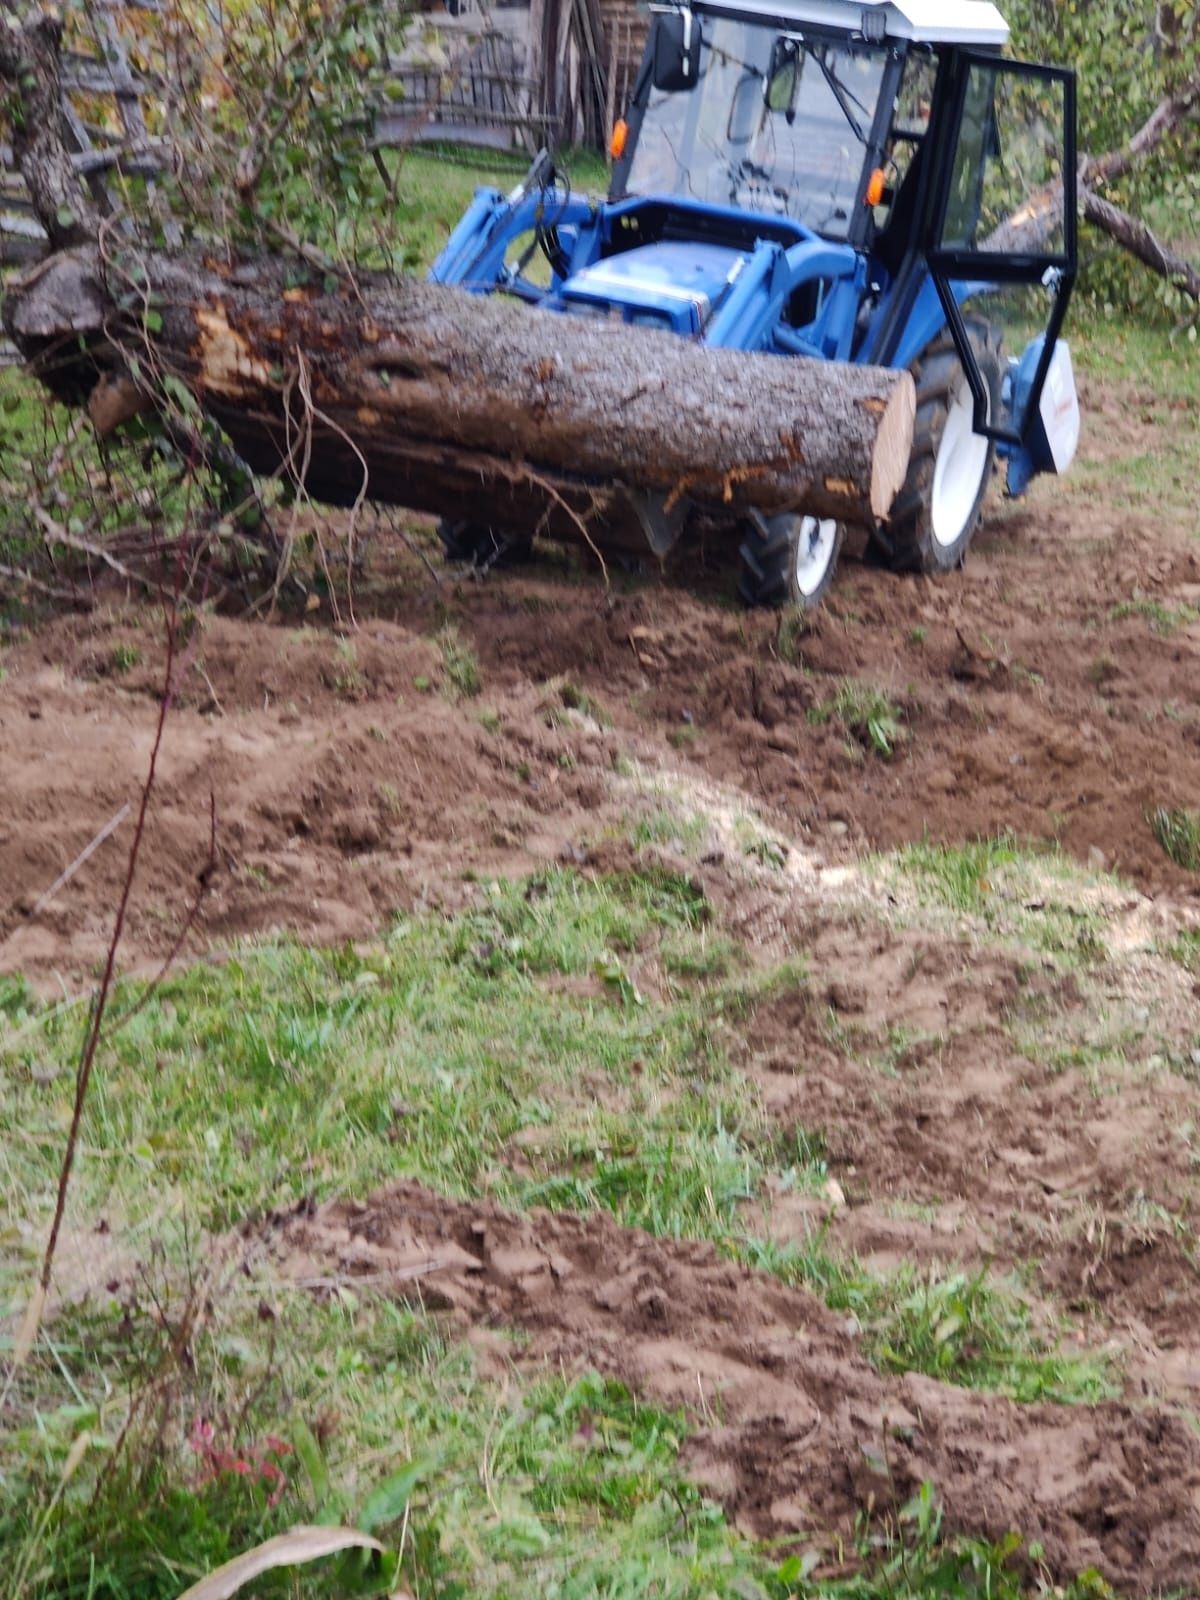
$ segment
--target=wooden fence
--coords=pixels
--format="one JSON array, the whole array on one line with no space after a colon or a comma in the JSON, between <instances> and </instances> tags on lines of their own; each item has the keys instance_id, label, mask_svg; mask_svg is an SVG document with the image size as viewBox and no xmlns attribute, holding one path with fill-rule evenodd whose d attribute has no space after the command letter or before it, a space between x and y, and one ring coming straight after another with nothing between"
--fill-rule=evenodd
<instances>
[{"instance_id":1,"label":"wooden fence","mask_svg":"<svg viewBox=\"0 0 1200 1600\"><path fill-rule=\"evenodd\" d=\"M102 206L108 203L107 185L114 169L151 178L161 170L168 156L164 143L149 136L143 102L157 93L158 84L135 72L130 65L127 39L119 22L122 13L153 13L159 10L157 0L87 0L73 20L74 30L71 45L62 55L63 112L71 158ZM31 208L8 146L0 143L0 267L38 258L45 250L45 235Z\"/></svg>"},{"instance_id":2,"label":"wooden fence","mask_svg":"<svg viewBox=\"0 0 1200 1600\"><path fill-rule=\"evenodd\" d=\"M432 51L406 44L389 66L390 92L381 96L373 137L376 148L403 148L432 139L502 149L581 144L603 147L629 96L646 25L628 0L541 0L491 9L491 0L455 0L456 13L412 13L407 20L409 35L434 35ZM170 161L167 145L149 133L162 92L162 82L130 65L130 38L164 12L161 0L83 0L75 11L62 65L64 114L72 158L103 208L107 207L109 182L116 171L152 179ZM45 251L45 236L27 200L9 148L0 143L0 268L36 259Z\"/></svg>"}]
</instances>

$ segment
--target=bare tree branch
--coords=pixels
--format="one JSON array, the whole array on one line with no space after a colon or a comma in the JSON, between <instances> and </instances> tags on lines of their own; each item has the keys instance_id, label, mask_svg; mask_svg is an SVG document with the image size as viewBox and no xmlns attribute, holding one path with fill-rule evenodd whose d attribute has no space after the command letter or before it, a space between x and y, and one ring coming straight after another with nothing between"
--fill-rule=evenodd
<instances>
[{"instance_id":1,"label":"bare tree branch","mask_svg":"<svg viewBox=\"0 0 1200 1600\"><path fill-rule=\"evenodd\" d=\"M1157 147L1167 135L1174 131L1193 108L1200 104L1200 74L1190 80L1172 95L1162 100L1144 123L1122 148L1098 157L1083 156L1080 162L1079 175L1080 182L1092 186L1112 181L1121 176L1133 165Z\"/></svg>"},{"instance_id":2,"label":"bare tree branch","mask_svg":"<svg viewBox=\"0 0 1200 1600\"><path fill-rule=\"evenodd\" d=\"M1080 194L1080 209L1084 217L1107 234L1145 265L1200 304L1200 272L1184 257L1163 244L1146 224L1085 187Z\"/></svg>"}]
</instances>

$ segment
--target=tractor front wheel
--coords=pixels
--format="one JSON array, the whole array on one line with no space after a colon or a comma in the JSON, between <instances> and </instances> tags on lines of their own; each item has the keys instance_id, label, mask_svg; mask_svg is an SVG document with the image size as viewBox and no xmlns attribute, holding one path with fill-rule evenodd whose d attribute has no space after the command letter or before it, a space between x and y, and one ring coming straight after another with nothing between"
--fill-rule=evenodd
<instances>
[{"instance_id":1,"label":"tractor front wheel","mask_svg":"<svg viewBox=\"0 0 1200 1600\"><path fill-rule=\"evenodd\" d=\"M793 606L807 610L816 608L832 583L843 540L843 527L836 520L783 512L769 517L752 510L743 521L744 538L740 547L741 573L737 592L747 606Z\"/></svg>"},{"instance_id":2,"label":"tractor front wheel","mask_svg":"<svg viewBox=\"0 0 1200 1600\"><path fill-rule=\"evenodd\" d=\"M978 524L994 458L994 442L974 432L972 393L948 329L925 348L911 368L916 385L916 412L913 448L905 484L897 497L885 534L893 569L931 574L961 566ZM1001 365L998 340L989 323L979 318L967 318L967 327L987 390L989 421L999 413Z\"/></svg>"}]
</instances>

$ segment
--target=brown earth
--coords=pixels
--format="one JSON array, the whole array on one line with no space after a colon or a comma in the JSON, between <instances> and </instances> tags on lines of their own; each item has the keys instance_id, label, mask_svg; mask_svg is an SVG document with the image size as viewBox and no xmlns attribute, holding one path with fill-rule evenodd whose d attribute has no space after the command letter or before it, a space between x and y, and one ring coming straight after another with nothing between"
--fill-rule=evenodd
<instances>
[{"instance_id":1,"label":"brown earth","mask_svg":"<svg viewBox=\"0 0 1200 1600\"><path fill-rule=\"evenodd\" d=\"M548 1323L542 1350L611 1368L666 1399L718 1374L758 1396L692 1447L691 1467L750 1526L763 1530L792 1503L824 1529L885 1486L868 1459L881 1408L902 1407L919 1425L888 1445L897 1484L931 1473L960 1527L1038 1534L1064 1570L1094 1558L1136 1590L1196 1582L1195 1463L1178 1418L1200 1413L1200 1285L1194 1240L1200 1166L1200 1013L1192 978L1163 948L1200 918L1200 879L1167 860L1146 820L1156 805L1196 805L1200 787L1200 568L1186 515L1122 496L1120 467L1170 436L1143 396L1090 394L1092 434L1079 480L1037 485L1027 509L996 507L965 572L932 584L847 565L829 604L796 639L772 616L732 611L707 570L682 584L580 581L561 554L482 583L430 572L418 557L374 543L357 589L358 628L342 636L319 615L272 624L206 616L169 721L122 958L147 970L171 949L208 854L210 792L216 804L219 860L186 951L193 955L277 927L320 942L372 936L398 908L470 904L480 875L527 872L559 858L598 871L629 863L632 820L654 820L658 854L697 875L722 927L767 959L802 954L808 979L757 1009L733 1051L778 1122L824 1139L834 1198L779 1193L756 1224L784 1239L827 1226L830 1241L885 1269L903 1263L1019 1272L1052 1324L1067 1310L1082 1341L1114 1350L1127 1405L1060 1413L871 1374L844 1329L811 1301L717 1263L704 1250L650 1245L599 1222L535 1224L565 1258L591 1238L604 1272L649 1260L701 1328L680 1359L637 1368L617 1311ZM35 912L47 889L139 788L153 733L163 641L156 611L112 600L90 616L50 619L5 647L0 681L0 972L22 972L46 992L77 993L103 955L132 831L130 818ZM1122 875L1087 891L1037 884L1028 905L1063 899L1079 948L1032 949L1010 926L1028 910L996 890L997 918L961 918L922 904L910 881L856 862L862 848L990 835L1012 830ZM848 676L883 687L904 710L905 734L893 761L878 760L835 718L809 720ZM735 1283L748 1298L744 1349L712 1309ZM748 855L735 825L752 812L755 829L773 828L778 860ZM814 1358L769 1354L787 1317L810 1333ZM819 1407L828 1484L811 1488L808 1407ZM541 1330L512 1286L478 1306ZM455 699L454 649L477 659L481 693ZM793 1396L773 1414L764 1371Z\"/></svg>"},{"instance_id":2,"label":"brown earth","mask_svg":"<svg viewBox=\"0 0 1200 1600\"><path fill-rule=\"evenodd\" d=\"M733 784L778 818L792 840L832 856L929 837L946 842L1005 832L1058 841L1076 856L1109 866L1149 893L1196 903L1200 881L1165 857L1147 822L1155 806L1188 804L1200 790L1200 551L1147 510L1107 506L1084 489L1039 483L1028 509L997 507L964 572L935 584L847 564L831 602L789 650L776 616L725 609L704 593L652 583L620 593L562 578L560 562L484 584L434 579L414 557L360 585L357 632L340 642L328 628L207 619L170 728L126 959L149 961L165 951L207 854L209 788L215 794L224 867L202 917L207 943L283 925L320 940L367 933L396 907L454 895L465 868L505 870L553 855L597 811L616 752ZM60 872L137 789L149 751L162 639L154 612L116 609L50 623L7 649L0 693L0 968L69 981L99 958L131 828L126 822L45 911L27 914ZM904 711L906 736L893 762L870 758L836 719L808 721L847 675L882 687ZM478 660L496 732L417 681L444 682L435 634L447 616ZM1144 449L1154 430L1134 409L1093 394L1098 454ZM547 727L546 686L565 676L604 708L611 730Z\"/></svg>"},{"instance_id":3,"label":"brown earth","mask_svg":"<svg viewBox=\"0 0 1200 1600\"><path fill-rule=\"evenodd\" d=\"M447 1309L463 1329L519 1327L532 1337L516 1359L569 1370L595 1369L670 1408L687 1408L693 1423L683 1454L685 1468L752 1536L787 1540L828 1553L853 1534L855 1517L870 1502L883 1514L900 1506L924 1482L935 1483L950 1528L1000 1538L1013 1529L1042 1544L1049 1573L1066 1579L1091 1566L1128 1591L1192 1590L1200 1564L1200 1440L1182 1418L1155 1407L1108 1403L1096 1407L1024 1406L911 1375L886 1380L864 1361L845 1323L805 1292L721 1259L708 1244L657 1240L598 1215L512 1215L486 1203L455 1203L408 1182L377 1194L364 1204L339 1203L279 1219L267 1238L278 1269L291 1280L369 1281L435 1309Z\"/></svg>"}]
</instances>

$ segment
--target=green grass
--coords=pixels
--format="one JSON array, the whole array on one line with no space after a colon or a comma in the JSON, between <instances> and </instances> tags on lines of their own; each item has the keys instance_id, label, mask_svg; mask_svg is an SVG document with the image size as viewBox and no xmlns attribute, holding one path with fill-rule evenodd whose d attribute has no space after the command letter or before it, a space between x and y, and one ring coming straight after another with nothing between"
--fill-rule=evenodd
<instances>
[{"instance_id":1,"label":"green grass","mask_svg":"<svg viewBox=\"0 0 1200 1600\"><path fill-rule=\"evenodd\" d=\"M0 1503L0 1538L9 1557L5 1596L172 1600L185 1585L264 1537L299 1522L340 1522L369 1529L386 1543L382 1564L352 1555L295 1573L286 1592L314 1596L413 1591L446 1599L513 1600L534 1594L560 1600L787 1600L933 1600L947 1595L1017 1597L1024 1593L1014 1536L998 1544L945 1536L934 1492L928 1485L894 1519L864 1514L841 1578L829 1576L831 1550L822 1534L789 1555L745 1541L683 1475L678 1455L689 1425L595 1373L530 1379L511 1366L486 1377L473 1353L424 1314L345 1289L321 1301L296 1295L264 1315L251 1297L227 1298L198 1326L186 1363L168 1362L137 1430L113 1456L103 1414L113 1409L92 1356L136 1382L133 1351L154 1358L165 1344L160 1316L185 1309L168 1299L135 1307L120 1324L63 1326L56 1364L44 1352L27 1378L47 1389L69 1377L78 1398L43 1413ZM95 1441L66 1486L62 1475L74 1442ZM1108 1593L1086 1577L1062 1593L1079 1599ZM823 1556L825 1577L809 1577Z\"/></svg>"},{"instance_id":2,"label":"green grass","mask_svg":"<svg viewBox=\"0 0 1200 1600\"><path fill-rule=\"evenodd\" d=\"M366 1527L403 1552L398 1573L394 1556L365 1588L382 1593L409 1585L442 1596L590 1595L737 1596L743 1583L771 1582L775 1562L738 1537L682 1475L677 1458L687 1425L596 1375L523 1380L514 1369L487 1379L467 1346L450 1342L425 1315L346 1290L321 1302L293 1296L265 1323L253 1305L229 1303L197 1335L186 1366L170 1365L170 1388L155 1396L154 1453L141 1456L128 1444L105 1472L104 1391L79 1353L102 1339L111 1369L134 1371L114 1325L71 1328L58 1353L81 1398L45 1414L0 1502L0 1540L13 1559L5 1594L167 1597L242 1549L295 1522L336 1521ZM352 1593L364 1587L360 1556L320 1565L296 1581L302 1594ZM162 1342L148 1306L128 1319L124 1337L156 1353ZM54 1505L70 1445L88 1429L97 1443ZM62 1375L45 1361L33 1375L47 1386Z\"/></svg>"},{"instance_id":3,"label":"green grass","mask_svg":"<svg viewBox=\"0 0 1200 1600\"><path fill-rule=\"evenodd\" d=\"M410 270L424 270L432 262L481 185L508 193L528 168L528 160L520 155L486 157L483 153L447 147L428 147L385 156L394 181L396 196L393 218L404 243L403 265ZM559 158L575 190L602 195L608 188L608 172L603 160L588 151L572 151Z\"/></svg>"},{"instance_id":4,"label":"green grass","mask_svg":"<svg viewBox=\"0 0 1200 1600\"><path fill-rule=\"evenodd\" d=\"M1185 809L1160 807L1152 813L1149 820L1152 833L1164 852L1176 865L1189 872L1200 872L1200 813Z\"/></svg>"},{"instance_id":5,"label":"green grass","mask_svg":"<svg viewBox=\"0 0 1200 1600\"><path fill-rule=\"evenodd\" d=\"M1088 905L1088 893L1099 880L1054 848L1021 845L1009 836L969 841L956 847L925 842L904 847L888 858L883 868L889 876L912 883L922 904L940 906L954 915L978 918L992 932L1061 959L1066 964L1101 962L1105 957L1102 916Z\"/></svg>"},{"instance_id":6,"label":"green grass","mask_svg":"<svg viewBox=\"0 0 1200 1600\"><path fill-rule=\"evenodd\" d=\"M764 1203L773 1183L820 1191L828 1176L816 1145L780 1154L775 1127L728 1056L748 1009L797 979L793 971L726 977L734 957L696 883L678 872L651 867L594 881L562 869L524 883L492 886L479 909L451 918L409 917L373 950L312 951L291 942L244 950L219 967L200 966L173 978L110 1041L88 1111L75 1211L124 1217L131 1238L174 1236L181 1216L213 1233L309 1197L363 1193L379 1181L409 1174L455 1196L491 1195L508 1205L607 1210L620 1221L670 1237L707 1237L731 1254L754 1260L764 1247L747 1235L746 1207ZM15 1230L46 1211L77 1035L77 1013L38 1011L25 993L7 997L0 1053L5 1085L0 1124L8 1132L0 1222ZM933 1348L905 1334L913 1285L907 1278L873 1279L850 1261L833 1269L816 1243L785 1266L787 1275L837 1297L858 1296L878 1352L905 1350L912 1365L966 1382L984 1381L966 1342ZM1019 1362L1058 1359L1004 1311ZM14 1297L33 1264L17 1248L5 1277ZM1018 1387L989 1356L995 1386ZM993 1291L980 1283L970 1304L981 1308ZM47 1063L60 1070L47 1088Z\"/></svg>"},{"instance_id":7,"label":"green grass","mask_svg":"<svg viewBox=\"0 0 1200 1600\"><path fill-rule=\"evenodd\" d=\"M601 727L611 727L612 719L601 703L592 695L568 678L561 683L559 692L562 705L568 710L575 711L594 722Z\"/></svg>"},{"instance_id":8,"label":"green grass","mask_svg":"<svg viewBox=\"0 0 1200 1600\"><path fill-rule=\"evenodd\" d=\"M1190 972L1200 973L1200 929L1190 929L1182 932L1172 941L1167 950L1170 957Z\"/></svg>"},{"instance_id":9,"label":"green grass","mask_svg":"<svg viewBox=\"0 0 1200 1600\"><path fill-rule=\"evenodd\" d=\"M403 918L376 947L319 951L288 942L255 946L175 975L122 1027L137 985L123 985L86 1114L67 1234L85 1240L97 1217L112 1218L122 1246L146 1263L131 1296L55 1317L20 1383L22 1425L0 1437L1 1503L15 1541L49 1514L13 1600L66 1593L163 1596L283 1522L360 1513L374 1488L413 1461L425 1459L406 1558L440 1594L784 1595L811 1591L778 1575L778 1559L750 1550L686 1484L675 1460L683 1426L601 1383L482 1381L462 1346L445 1347L421 1318L344 1293L331 1304L263 1304L254 1283L227 1267L223 1289L201 1288L207 1310L184 1365L161 1358L205 1253L201 1240L304 1200L349 1195L408 1173L450 1194L607 1213L665 1236L708 1238L727 1254L807 1286L861 1323L863 1351L886 1371L913 1369L1026 1397L1090 1401L1109 1386L1099 1360L1061 1355L1011 1285L953 1275L876 1277L814 1237L784 1250L752 1235L749 1221L779 1188L821 1191L829 1178L820 1136L781 1137L728 1057L750 1009L803 979L793 968L749 976L724 938L700 889L687 875L651 866L594 880L568 870L488 887L474 911ZM14 1311L27 1291L50 1207L81 1012L41 1003L12 979L0 989L0 1292ZM252 1469L203 1481L187 1434L204 1417ZM100 1474L142 1372L163 1373L136 1424L128 1465ZM882 1572L920 1537L908 1527L871 1531L870 1561ZM926 1561L983 1561L995 1584L1009 1581L997 1552L936 1541ZM313 1455L299 1424L327 1442L319 1489L290 1453L269 1455L269 1436ZM85 1429L96 1436L75 1477L49 1513L70 1444ZM929 1593L848 1580L813 1594ZM283 1465L287 1496L271 1506L262 1461Z\"/></svg>"},{"instance_id":10,"label":"green grass","mask_svg":"<svg viewBox=\"0 0 1200 1600\"><path fill-rule=\"evenodd\" d=\"M1142 385L1159 402L1200 402L1200 371L1194 341L1172 337L1172 324L1165 320L1160 325L1147 318L1130 318L1073 308L1067 330L1074 366L1085 376L1110 384L1115 378ZM1195 427L1195 410L1180 409L1181 417Z\"/></svg>"},{"instance_id":11,"label":"green grass","mask_svg":"<svg viewBox=\"0 0 1200 1600\"><path fill-rule=\"evenodd\" d=\"M701 818L687 815L672 809L656 808L641 815L631 829L630 837L634 846L661 845L674 849L685 855L695 854L704 843L708 827Z\"/></svg>"},{"instance_id":12,"label":"green grass","mask_svg":"<svg viewBox=\"0 0 1200 1600\"><path fill-rule=\"evenodd\" d=\"M1080 459L1074 465L1066 484L1068 494L1141 512L1150 504L1157 514L1187 519L1194 508L1194 487L1200 476L1200 426L1197 422L1200 392L1196 343L1186 338L1172 338L1169 323L1086 310L1081 306L1072 310L1066 331L1077 373L1106 389L1121 383L1134 386L1142 393L1144 421L1155 428L1152 440L1146 448L1130 448L1126 454L1114 454L1110 444L1100 459Z\"/></svg>"},{"instance_id":13,"label":"green grass","mask_svg":"<svg viewBox=\"0 0 1200 1600\"><path fill-rule=\"evenodd\" d=\"M1133 616L1144 617L1150 624L1152 631L1161 636L1168 636L1200 618L1200 612L1193 606L1182 604L1173 606L1156 599L1144 597L1120 603L1111 608L1109 614L1110 620L1121 620Z\"/></svg>"},{"instance_id":14,"label":"green grass","mask_svg":"<svg viewBox=\"0 0 1200 1600\"><path fill-rule=\"evenodd\" d=\"M802 640L812 631L814 620L812 613L796 608L791 608L781 612L776 636L776 652L780 659L791 666L800 662Z\"/></svg>"},{"instance_id":15,"label":"green grass","mask_svg":"<svg viewBox=\"0 0 1200 1600\"><path fill-rule=\"evenodd\" d=\"M480 695L483 681L477 658L471 648L452 625L446 625L440 632L437 639L442 661L443 689L448 698L455 701Z\"/></svg>"},{"instance_id":16,"label":"green grass","mask_svg":"<svg viewBox=\"0 0 1200 1600\"><path fill-rule=\"evenodd\" d=\"M822 724L835 720L840 723L848 735L869 752L885 760L891 759L905 736L902 711L885 692L876 686L848 678L841 681L833 694L810 709L807 715L811 724Z\"/></svg>"}]
</instances>

